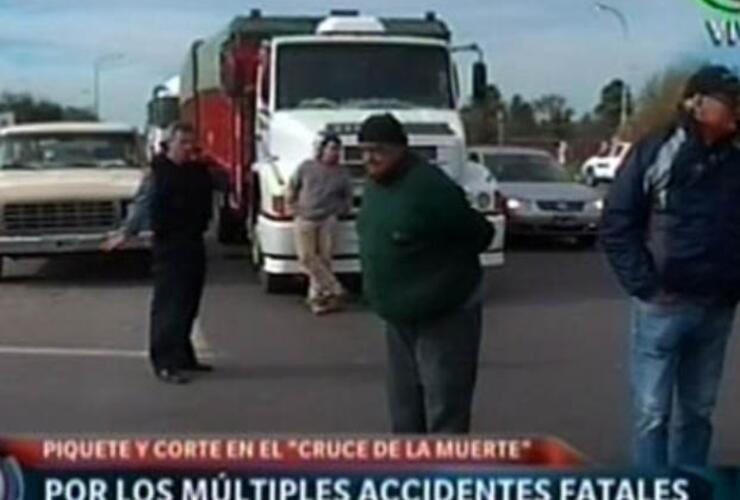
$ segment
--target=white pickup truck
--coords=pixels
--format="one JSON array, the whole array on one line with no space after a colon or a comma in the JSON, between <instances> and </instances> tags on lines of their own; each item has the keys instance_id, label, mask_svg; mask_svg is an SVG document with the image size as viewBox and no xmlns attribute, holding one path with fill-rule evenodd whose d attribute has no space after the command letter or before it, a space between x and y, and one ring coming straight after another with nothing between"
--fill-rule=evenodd
<instances>
[{"instance_id":1,"label":"white pickup truck","mask_svg":"<svg viewBox=\"0 0 740 500\"><path fill-rule=\"evenodd\" d=\"M144 156L136 129L125 125L94 123L77 123L61 122L12 126L0 129L0 278L5 257L14 258L48 256L72 253L97 252L110 231L116 229L126 217L127 209L134 197L143 175ZM146 250L150 245L150 239L146 235L127 246L127 250Z\"/></svg>"}]
</instances>

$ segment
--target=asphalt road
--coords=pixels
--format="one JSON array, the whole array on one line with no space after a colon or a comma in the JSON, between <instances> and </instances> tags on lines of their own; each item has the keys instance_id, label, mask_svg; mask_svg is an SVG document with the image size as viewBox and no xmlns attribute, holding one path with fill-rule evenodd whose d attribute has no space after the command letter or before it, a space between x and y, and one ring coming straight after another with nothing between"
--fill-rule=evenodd
<instances>
[{"instance_id":1,"label":"asphalt road","mask_svg":"<svg viewBox=\"0 0 740 500\"><path fill-rule=\"evenodd\" d=\"M51 434L378 433L387 429L384 383L385 346L380 324L359 301L342 314L316 319L306 312L299 295L268 296L262 292L239 249L211 249L209 281L202 314L200 347L218 367L216 372L198 377L190 386L167 386L153 379L144 354L150 286L146 263L136 258L83 258L24 261L7 265L8 278L0 286L0 436ZM625 360L627 316L626 304L598 252L577 250L558 244L528 241L509 250L505 268L487 273L484 341L474 417L475 432L498 434L544 433L564 438L597 462L615 464L628 460L628 398ZM736 336L731 346L717 418L714 462L740 463L740 351Z\"/></svg>"}]
</instances>

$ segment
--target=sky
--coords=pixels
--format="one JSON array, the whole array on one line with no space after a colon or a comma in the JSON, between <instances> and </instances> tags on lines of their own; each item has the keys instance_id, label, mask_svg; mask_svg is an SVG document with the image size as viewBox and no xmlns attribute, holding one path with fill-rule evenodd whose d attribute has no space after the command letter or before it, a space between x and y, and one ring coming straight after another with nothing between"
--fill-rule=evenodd
<instances>
[{"instance_id":1,"label":"sky","mask_svg":"<svg viewBox=\"0 0 740 500\"><path fill-rule=\"evenodd\" d=\"M485 52L490 78L508 98L517 92L530 99L546 93L562 93L579 113L589 111L597 102L600 89L612 78L621 77L638 90L648 78L672 64L688 61L711 61L740 65L740 48L714 48L704 25L704 19L719 17L695 0L603 0L624 12L630 33L625 37L616 18L595 8L593 0L257 0L252 2L237 0L0 0L0 91L26 91L70 105L92 107L93 61L106 55L119 54L118 59L108 61L101 68L101 115L104 120L120 121L140 126L145 122L145 105L153 87L178 72L192 40L209 36L224 27L236 15L248 13L251 8L261 8L265 15L321 15L333 8L352 8L370 15L399 16L420 16L431 9L447 22L456 44L478 42ZM466 83L472 56L460 56L458 61Z\"/></svg>"}]
</instances>

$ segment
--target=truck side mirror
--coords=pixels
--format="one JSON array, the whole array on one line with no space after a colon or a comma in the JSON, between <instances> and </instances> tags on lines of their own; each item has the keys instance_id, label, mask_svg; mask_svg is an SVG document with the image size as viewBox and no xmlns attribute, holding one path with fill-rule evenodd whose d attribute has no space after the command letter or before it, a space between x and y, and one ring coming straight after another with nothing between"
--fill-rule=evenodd
<instances>
[{"instance_id":1,"label":"truck side mirror","mask_svg":"<svg viewBox=\"0 0 740 500\"><path fill-rule=\"evenodd\" d=\"M488 83L487 82L487 68L485 62L479 61L472 65L472 89L473 99L476 101L480 101L484 100L486 96Z\"/></svg>"},{"instance_id":2,"label":"truck side mirror","mask_svg":"<svg viewBox=\"0 0 740 500\"><path fill-rule=\"evenodd\" d=\"M148 104L148 120L150 124L159 127L166 127L171 123L179 119L179 98L172 96L165 97L157 97L152 99Z\"/></svg>"}]
</instances>

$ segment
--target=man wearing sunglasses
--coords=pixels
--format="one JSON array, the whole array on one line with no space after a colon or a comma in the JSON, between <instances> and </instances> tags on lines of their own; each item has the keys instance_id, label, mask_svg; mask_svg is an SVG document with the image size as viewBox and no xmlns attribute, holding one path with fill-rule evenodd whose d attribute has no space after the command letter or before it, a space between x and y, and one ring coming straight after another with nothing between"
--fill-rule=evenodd
<instances>
[{"instance_id":1,"label":"man wearing sunglasses","mask_svg":"<svg viewBox=\"0 0 740 500\"><path fill-rule=\"evenodd\" d=\"M373 115L363 123L358 137L369 179L366 184L358 224L362 269L366 296L375 312L385 321L389 360L388 395L393 431L399 433L464 433L469 431L472 401L477 371L482 322L481 287L482 272L478 256L490 245L494 231L492 225L469 204L462 189L440 169L408 149L406 131L393 115Z\"/></svg>"},{"instance_id":2,"label":"man wearing sunglasses","mask_svg":"<svg viewBox=\"0 0 740 500\"><path fill-rule=\"evenodd\" d=\"M622 286L633 297L630 339L630 369L633 397L634 460L640 466L701 465L706 464L712 433L711 415L716 401L726 348L740 294L740 152L735 141L738 130L737 108L740 101L740 81L729 69L719 66L707 66L693 75L686 86L675 125L638 143L621 168L609 195L602 226L602 242L610 262Z\"/></svg>"}]
</instances>

